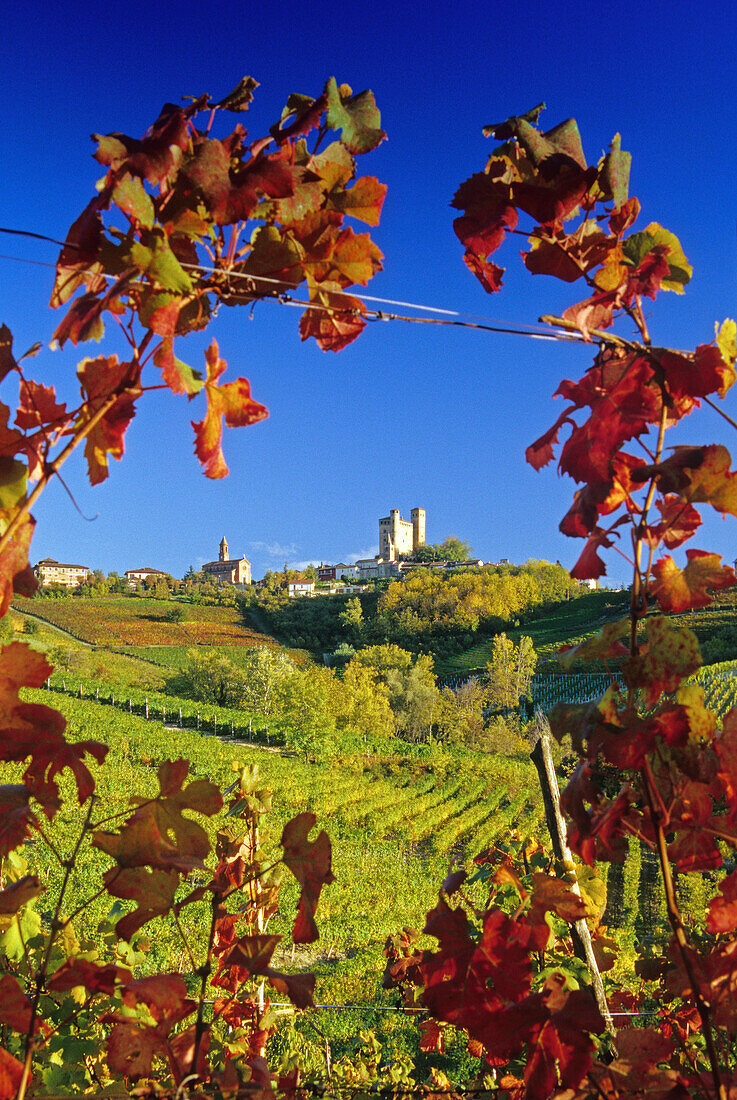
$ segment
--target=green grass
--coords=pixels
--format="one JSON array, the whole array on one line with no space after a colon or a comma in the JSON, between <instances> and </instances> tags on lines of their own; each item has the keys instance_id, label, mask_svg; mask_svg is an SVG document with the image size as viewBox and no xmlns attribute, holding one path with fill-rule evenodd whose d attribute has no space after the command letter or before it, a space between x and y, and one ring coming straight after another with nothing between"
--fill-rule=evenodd
<instances>
[{"instance_id":1,"label":"green grass","mask_svg":"<svg viewBox=\"0 0 737 1100\"><path fill-rule=\"evenodd\" d=\"M216 649L218 653L225 656L238 667L245 667L252 646L232 645L201 646L187 646L163 645L157 646L122 647L120 651L138 659L162 666L168 669L181 669L187 664L188 654L195 647L198 653L212 649ZM304 651L288 649L286 653L299 665L303 665L311 660ZM264 638L262 645L273 645L273 639Z\"/></svg>"}]
</instances>

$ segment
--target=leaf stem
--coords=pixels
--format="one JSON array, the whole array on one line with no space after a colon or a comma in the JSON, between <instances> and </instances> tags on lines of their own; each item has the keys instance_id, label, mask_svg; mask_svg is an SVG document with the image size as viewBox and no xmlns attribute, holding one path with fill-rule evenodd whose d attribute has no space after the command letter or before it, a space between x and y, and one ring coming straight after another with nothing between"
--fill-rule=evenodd
<instances>
[{"instance_id":1,"label":"leaf stem","mask_svg":"<svg viewBox=\"0 0 737 1100\"><path fill-rule=\"evenodd\" d=\"M721 1100L727 1100L727 1091L723 1080L714 1038L710 1009L701 992L699 981L690 956L690 948L677 901L671 866L667 851L667 844L663 822L656 810L654 793L648 773L648 768L643 768L640 773L656 838L656 847L660 864L665 894L668 917L684 968L689 980L693 997L701 1020L703 1033L709 1059L716 1096Z\"/></svg>"},{"instance_id":2,"label":"leaf stem","mask_svg":"<svg viewBox=\"0 0 737 1100\"><path fill-rule=\"evenodd\" d=\"M190 1070L191 1074L197 1076L197 1066L200 1048L204 1032L204 1014L205 996L208 978L211 972L211 962L216 928L221 906L221 898L213 893L212 902L212 912L206 957L205 961L200 969L201 980L192 1059Z\"/></svg>"},{"instance_id":3,"label":"leaf stem","mask_svg":"<svg viewBox=\"0 0 737 1100\"><path fill-rule=\"evenodd\" d=\"M57 934L64 926L59 919L62 909L65 894L77 856L89 830L96 797L91 796L85 820L71 854L63 863L65 869L60 888L43 959L36 972L34 997L31 1006L31 1013L26 1036L26 1053L22 1076L15 1100L24 1100L30 1078L33 1052L35 1048L34 1035L42 989L44 985L51 954Z\"/></svg>"},{"instance_id":4,"label":"leaf stem","mask_svg":"<svg viewBox=\"0 0 737 1100\"><path fill-rule=\"evenodd\" d=\"M177 913L174 908L171 911L176 926L181 939L188 956L193 972L196 972L197 968L197 964L189 942L185 934Z\"/></svg>"}]
</instances>

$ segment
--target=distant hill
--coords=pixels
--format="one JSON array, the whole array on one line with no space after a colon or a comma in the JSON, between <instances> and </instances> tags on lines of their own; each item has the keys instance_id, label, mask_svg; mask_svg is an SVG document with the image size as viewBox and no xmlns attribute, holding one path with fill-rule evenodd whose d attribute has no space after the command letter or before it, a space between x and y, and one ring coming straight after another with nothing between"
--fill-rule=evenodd
<instances>
[{"instance_id":1,"label":"distant hill","mask_svg":"<svg viewBox=\"0 0 737 1100\"><path fill-rule=\"evenodd\" d=\"M232 646L277 645L273 638L245 626L242 615L237 608L188 604L177 600L161 600L120 596L83 598L72 596L58 599L31 599L16 597L12 603L15 608L32 614L68 632L80 640L93 644L111 647L223 645ZM174 613L183 615L181 621L174 621L169 617Z\"/></svg>"},{"instance_id":2,"label":"distant hill","mask_svg":"<svg viewBox=\"0 0 737 1100\"><path fill-rule=\"evenodd\" d=\"M258 626L276 627L270 616L259 611L246 623L243 612L234 607L187 604L181 601L117 596L82 598L71 596L58 599L14 598L13 607L63 631L87 645L143 659L147 662L174 669L181 666L190 647L216 647L238 665L253 646L281 646L281 642ZM574 644L627 614L629 596L626 592L594 591L572 599L533 608L512 622L498 624L516 643L522 634L530 637L538 654L538 670L557 665L556 654L561 645ZM677 622L692 629L699 640L704 664L737 660L737 593L721 593L710 606L676 617ZM304 646L317 660L322 652L332 651L339 635L339 613L345 606L345 599L291 600L286 608L291 629L281 636L294 647ZM456 654L434 652L436 673L443 679L482 670L491 656L494 633L478 631L471 644ZM300 664L309 659L304 649L290 648L289 652ZM382 640L368 636L363 644Z\"/></svg>"},{"instance_id":3,"label":"distant hill","mask_svg":"<svg viewBox=\"0 0 737 1100\"><path fill-rule=\"evenodd\" d=\"M245 624L242 613L235 607L187 604L181 601L119 596L81 598L70 595L56 599L31 599L16 597L13 602L13 610L28 616L27 629L37 634L39 628L43 633L45 650L78 644L74 662L78 664L88 647L93 647L99 676L104 677L100 659L107 653L103 663L110 666L107 672L132 684L136 683L135 664L125 667L110 659L115 655L124 655L169 669L181 667L190 648L215 647L236 664L240 664L252 647L281 647L273 636ZM290 649L290 654L299 664L308 659L305 654ZM139 662L141 681L150 679ZM58 652L51 658L58 664L60 657Z\"/></svg>"},{"instance_id":4,"label":"distant hill","mask_svg":"<svg viewBox=\"0 0 737 1100\"><path fill-rule=\"evenodd\" d=\"M557 665L557 653L562 645L573 645L597 632L603 625L627 617L629 602L629 592L595 591L567 601L537 609L519 620L519 624L505 631L516 643L523 634L531 638L538 656L538 669L544 669L546 665ZM698 638L704 665L737 660L737 592L727 592L717 594L710 606L671 617L675 623L690 628ZM493 640L490 636L456 656L436 662L436 671L441 675L450 676L483 669L490 658Z\"/></svg>"}]
</instances>

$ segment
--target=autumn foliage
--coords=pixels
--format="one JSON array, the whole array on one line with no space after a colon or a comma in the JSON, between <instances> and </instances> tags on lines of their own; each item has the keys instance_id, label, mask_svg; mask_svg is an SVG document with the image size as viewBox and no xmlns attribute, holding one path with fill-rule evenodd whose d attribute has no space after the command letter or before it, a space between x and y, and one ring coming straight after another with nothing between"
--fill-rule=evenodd
<instances>
[{"instance_id":1,"label":"autumn foliage","mask_svg":"<svg viewBox=\"0 0 737 1100\"><path fill-rule=\"evenodd\" d=\"M560 655L564 669L590 658L621 671L598 703L556 706L549 719L556 738L570 738L580 760L563 794L570 846L585 864L623 860L629 843L643 843L658 855L672 937L661 958L642 963L639 993L615 994L613 1002L625 1008L626 1026L604 1040L590 1037L605 1030L591 996L550 973L541 960L556 946L551 926L540 922L547 908L570 922L577 914L563 911L565 881L534 875L527 881L492 857L490 906L468 918L469 899L451 907L463 876L448 882L423 931L438 940L437 950L411 951L409 943L388 945L390 981L421 987L419 999L436 1023L425 1034L435 1044L448 1023L465 1028L474 1051L500 1073L501 1095L512 1097L726 1097L734 1092L736 893L734 863L737 803L736 711L727 715L720 731L691 676L702 663L697 642L690 630L672 624L665 615L709 604L713 592L735 584L735 572L714 553L689 548L681 565L672 556L702 524L699 506L709 505L722 514L737 514L730 455L722 445L665 447L666 432L707 401L715 409L735 381L735 323L727 320L713 340L688 353L652 343L642 304L667 289L681 294L692 273L677 237L655 222L636 230L641 205L629 192L630 159L617 136L598 165L588 166L574 120L540 132L537 109L486 130L500 141L484 168L459 187L452 204L461 212L454 222L467 266L489 293L500 289L503 271L492 258L510 233L526 237L522 260L529 271L584 285L581 300L547 322L568 336L574 331L594 346L593 364L580 380L563 380L556 393L565 405L552 427L527 449L527 460L538 470L553 461L579 485L560 528L585 544L571 575L583 580L605 575L603 551L616 547L632 566L630 617ZM701 940L688 933L678 907L677 875L726 867L728 872L710 906ZM637 338L614 334L616 321L624 319ZM500 887L512 884L514 901L500 897Z\"/></svg>"},{"instance_id":2,"label":"autumn foliage","mask_svg":"<svg viewBox=\"0 0 737 1100\"><path fill-rule=\"evenodd\" d=\"M737 896L737 711L718 726L691 677L702 662L696 638L667 614L705 605L736 576L714 553L692 548L675 558L700 527L702 505L737 515L737 474L723 445L665 446L666 431L706 402L716 409L735 380L735 324L729 320L692 353L653 344L642 305L664 290L682 293L692 273L677 237L653 221L639 229L640 203L628 194L630 159L617 137L597 165L588 165L575 121L541 132L536 110L486 129L500 144L453 198L466 265L489 293L500 289L503 272L493 258L511 234L525 237L525 268L583 286L576 303L548 323L593 345L593 363L581 379L561 382L562 413L526 453L537 470L553 461L578 484L560 530L584 543L572 576L582 579L605 575L604 552L616 547L632 565L630 616L560 655L564 669L593 658L622 673L595 704L558 706L549 717L554 735L570 740L579 760L563 795L569 843L583 866L623 859L628 843L642 843L657 853L672 933L661 954L640 961L634 990L614 991L609 1002L627 1018L615 1035L575 963L569 925L588 920L603 968L617 951L583 886L538 846L520 845L519 862L497 852L480 856L473 871L452 870L427 918L424 946L410 929L388 942L385 982L413 1013L421 1009L422 1049L441 1053L449 1026L464 1032L479 1069L473 1088L513 1100L735 1095ZM366 284L383 259L367 234L353 231L347 217L376 225L385 190L373 177L356 178L355 158L384 139L373 97L330 80L316 99L293 95L267 136L250 141L241 123L225 137L212 136L218 113L245 111L256 85L249 77L217 104L204 95L183 108L168 104L141 140L117 134L98 137L95 157L107 171L99 190L70 229L57 266L51 305L66 309L55 335L60 345L101 337L105 322L119 327L131 353L86 359L79 365L80 404L59 404L53 388L29 378L6 326L0 330L0 377L13 375L20 388L15 420L0 406L0 614L36 585L28 563L34 500L81 443L92 483L103 481L146 390L161 386L205 403L194 424L196 456L209 477L226 475L221 426L243 426L267 415L243 378L224 383L225 363L213 341L202 373L177 359L175 345L186 333L206 327L216 305L239 305L307 290L299 332L330 351L345 347L364 327L365 307L349 288ZM271 801L256 772L245 770L226 794L228 825L219 829L214 856L205 823L224 807L221 792L178 759L160 765L156 795L134 797L122 820L96 805L94 767L105 762L105 744L66 738L63 716L21 694L44 683L51 666L33 650L14 641L0 652L0 760L19 766L18 782L0 787L0 919L16 922L45 887L19 854L25 841L46 842L44 825L60 811L59 775L70 774L85 818L68 854L57 853L62 882L47 920L0 979L0 1100L34 1089L38 1062L53 1035L91 1012L105 1029L104 1068L94 1081L140 1082L141 1094L201 1085L220 1095L298 1096L299 1070L276 1081L265 1059L271 989L302 1010L313 1002L314 977L276 968L279 937L268 932L284 868L300 885L293 941L312 943L321 889L332 881L330 841L304 813L283 829L280 859L268 862L260 849L259 824ZM84 844L106 859L100 891L123 903L109 957L72 948L65 898L71 867ZM208 908L208 941L190 949L192 972L134 976L122 947L153 919L196 905ZM678 905L676 876L706 870L723 875L699 935L686 928ZM423 1093L454 1092L437 1074ZM635 337L613 332L620 320Z\"/></svg>"},{"instance_id":3,"label":"autumn foliage","mask_svg":"<svg viewBox=\"0 0 737 1100\"><path fill-rule=\"evenodd\" d=\"M64 718L50 707L24 701L23 689L41 687L53 669L38 652L18 641L0 650L0 761L20 765L17 782L0 787L0 921L19 935L22 952L0 979L0 1098L21 1097L38 1085L37 1071L55 1034L77 1035L82 1017L96 1016L105 1050L86 1063L90 1083L161 1079L176 1089L187 1079L232 1092L244 1083L269 1095L273 1086L263 1052L273 1025L267 990L276 990L301 1010L312 1004L313 975L283 973L272 964L280 936L268 934L284 867L296 878L300 891L292 942L309 944L317 938L316 914L321 888L332 880L330 843L324 831L310 840L315 816L303 813L284 828L281 859L267 861L260 847L259 822L271 798L253 770L246 769L230 791L227 827L220 828L214 853L204 822L223 810L223 794L206 778L189 779L188 761L167 761L158 770L159 794L133 798L129 815L110 816L97 803L92 765L103 765L108 748L98 741L67 739ZM74 408L57 400L54 388L28 377L24 356L16 356L9 327L0 327L0 380L9 376L20 388L15 420L6 405L0 408L0 617L15 595L32 596L37 584L29 563L34 501L81 444L92 485L108 477L110 458L121 459L128 427L145 392L163 387L204 404L200 419L193 421L195 453L208 477L227 475L221 428L251 425L267 416L244 377L224 382L226 363L212 340L201 372L177 358L178 339L207 326L216 307L290 296L304 283L307 296L299 327L302 340L313 337L323 349L338 350L357 337L365 325L363 304L348 288L365 284L381 266L382 255L366 233L353 231L350 219L376 226L386 190L374 177L356 178L356 156L372 149L385 138L373 96L329 80L319 97L292 96L270 132L254 141L239 121L225 137L213 136L218 118L246 111L257 85L249 76L218 103L205 94L183 107L168 104L141 139L118 133L96 137L96 158L106 172L97 192L70 228L57 263L51 306L65 311L53 337L58 345L101 339L105 324L113 324L130 348L123 362L114 354L83 359L77 370L81 399ZM178 915L193 904L209 909L209 937L205 944L185 945L194 971L133 977L125 947L149 921L168 914L182 931ZM66 894L76 858L88 846L97 849L108 865L90 898L105 893L124 910L115 927L116 947L89 953L76 942ZM48 844L59 866L62 885L46 905L52 916L32 937L22 931L26 907L46 890L19 853L26 840ZM48 840L43 826L61 810L59 776L70 772L84 817L67 853Z\"/></svg>"}]
</instances>

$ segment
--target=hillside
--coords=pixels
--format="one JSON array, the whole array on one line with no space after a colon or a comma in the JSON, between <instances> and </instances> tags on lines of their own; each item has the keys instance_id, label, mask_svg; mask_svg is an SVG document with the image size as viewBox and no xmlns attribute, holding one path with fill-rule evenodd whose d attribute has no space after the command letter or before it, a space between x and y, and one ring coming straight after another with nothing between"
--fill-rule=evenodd
<instances>
[{"instance_id":1,"label":"hillside","mask_svg":"<svg viewBox=\"0 0 737 1100\"><path fill-rule=\"evenodd\" d=\"M246 625L240 612L235 607L194 605L179 601L120 596L82 598L71 596L54 599L31 599L16 597L11 608L15 630L33 638L33 645L44 650L59 672L73 672L88 683L99 682L154 691L162 689L171 670L183 667L192 648L200 652L216 651L238 666L255 647L282 648L272 636ZM289 649L289 654L298 665L308 660L305 654Z\"/></svg>"},{"instance_id":2,"label":"hillside","mask_svg":"<svg viewBox=\"0 0 737 1100\"><path fill-rule=\"evenodd\" d=\"M557 664L557 651L563 645L571 645L594 633L607 623L618 620L626 615L629 596L627 592L609 591L596 591L536 609L526 616L521 617L506 632L517 644L522 635L530 636L538 657L538 669L550 663ZM494 635L490 635L457 656L446 659L439 668L443 674L465 673L482 670L491 657Z\"/></svg>"},{"instance_id":3,"label":"hillside","mask_svg":"<svg viewBox=\"0 0 737 1100\"><path fill-rule=\"evenodd\" d=\"M14 598L13 608L69 634L81 642L112 653L124 654L170 668L180 668L191 647L215 647L237 665L253 646L282 647L282 642L306 648L318 662L323 652L332 652L339 640L346 640L338 619L347 601L330 597L290 601L281 615L266 614L260 609L244 613L236 607L196 605L177 600L160 600L138 597L105 596L81 599L73 596L54 600ZM468 644L452 655L441 648L427 647L435 659L435 673L444 678L482 670L490 658L494 634L503 629L516 643L523 634L531 638L538 656L538 670L557 666L556 655L561 645L572 645L626 614L628 593L602 590L534 607L507 623L499 622L496 629L464 635ZM692 629L699 640L705 665L737 659L737 593L720 593L709 606L675 618L677 622ZM362 640L352 639L354 646L382 642L374 625ZM376 607L376 594L364 597L368 618ZM308 659L303 649L287 650L300 665ZM281 640L257 626L269 626Z\"/></svg>"},{"instance_id":4,"label":"hillside","mask_svg":"<svg viewBox=\"0 0 737 1100\"><path fill-rule=\"evenodd\" d=\"M39 599L16 597L13 603L14 609L32 614L90 644L108 647L194 646L199 645L238 646L274 645L274 639L245 626L240 612L234 607L204 606L169 600L114 596L83 598ZM179 622L174 619L173 614L183 616Z\"/></svg>"}]
</instances>

